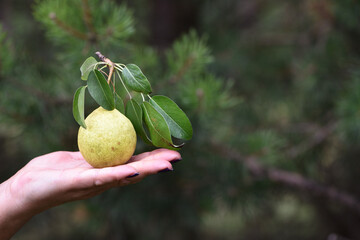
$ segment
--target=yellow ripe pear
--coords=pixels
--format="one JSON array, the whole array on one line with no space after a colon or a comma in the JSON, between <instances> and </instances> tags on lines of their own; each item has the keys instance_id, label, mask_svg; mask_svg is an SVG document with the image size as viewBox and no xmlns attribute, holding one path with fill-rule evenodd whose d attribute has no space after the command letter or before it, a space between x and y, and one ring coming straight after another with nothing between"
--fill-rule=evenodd
<instances>
[{"instance_id":1,"label":"yellow ripe pear","mask_svg":"<svg viewBox=\"0 0 360 240\"><path fill-rule=\"evenodd\" d=\"M108 111L101 107L100 107L95 110L85 119L86 129L82 127L79 128L78 137L78 146L82 155L88 163L94 167L99 168L118 165L126 163L131 157L135 150L137 138L136 137L136 133L130 120L117 110Z\"/></svg>"}]
</instances>

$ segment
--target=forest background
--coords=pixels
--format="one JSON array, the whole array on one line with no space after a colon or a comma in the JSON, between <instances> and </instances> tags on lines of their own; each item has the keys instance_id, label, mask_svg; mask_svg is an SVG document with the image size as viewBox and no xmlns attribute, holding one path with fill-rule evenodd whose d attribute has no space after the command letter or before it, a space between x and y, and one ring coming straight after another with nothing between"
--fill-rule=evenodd
<instances>
[{"instance_id":1,"label":"forest background","mask_svg":"<svg viewBox=\"0 0 360 240\"><path fill-rule=\"evenodd\" d=\"M286 239L360 239L360 195L359 180L360 162L360 2L349 0L272 0L224 0L220 1L200 0L169 1L165 0L104 1L96 0L0 0L0 180L4 181L34 157L56 150L77 150L76 138L78 127L72 116L72 96L81 83L79 67L85 59L99 50L114 61L137 63L153 85L155 93L171 96L189 116L193 124L194 136L181 150L183 161L174 166L175 172L153 176L133 186L111 190L97 197L60 206L35 216L13 239ZM153 149L138 141L137 153ZM93 101L86 104L86 115L96 107Z\"/></svg>"}]
</instances>

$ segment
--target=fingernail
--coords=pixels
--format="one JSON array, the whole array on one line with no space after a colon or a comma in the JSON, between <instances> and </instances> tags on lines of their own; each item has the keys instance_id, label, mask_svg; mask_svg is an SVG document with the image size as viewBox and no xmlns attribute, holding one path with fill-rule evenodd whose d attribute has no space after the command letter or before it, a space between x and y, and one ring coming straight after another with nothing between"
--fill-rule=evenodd
<instances>
[{"instance_id":1,"label":"fingernail","mask_svg":"<svg viewBox=\"0 0 360 240\"><path fill-rule=\"evenodd\" d=\"M164 169L159 171L158 173L166 172L173 171L173 169L166 168Z\"/></svg>"},{"instance_id":2,"label":"fingernail","mask_svg":"<svg viewBox=\"0 0 360 240\"><path fill-rule=\"evenodd\" d=\"M175 159L170 161L171 163L175 163L181 161L183 159L181 158L177 159Z\"/></svg>"},{"instance_id":3,"label":"fingernail","mask_svg":"<svg viewBox=\"0 0 360 240\"><path fill-rule=\"evenodd\" d=\"M133 174L128 176L125 178L130 178L135 177L139 175L139 173L135 173Z\"/></svg>"}]
</instances>

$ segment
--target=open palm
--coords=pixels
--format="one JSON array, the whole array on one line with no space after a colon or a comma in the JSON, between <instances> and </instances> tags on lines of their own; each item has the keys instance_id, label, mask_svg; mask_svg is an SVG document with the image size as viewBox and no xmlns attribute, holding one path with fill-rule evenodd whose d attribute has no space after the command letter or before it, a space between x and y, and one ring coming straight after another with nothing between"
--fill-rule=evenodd
<instances>
[{"instance_id":1,"label":"open palm","mask_svg":"<svg viewBox=\"0 0 360 240\"><path fill-rule=\"evenodd\" d=\"M8 189L9 194L17 201L19 206L33 209L38 212L65 202L92 197L112 187L122 186L138 182L145 177L163 170L172 170L172 166L170 162L182 158L178 152L165 149L158 149L153 151L140 154L132 157L127 164L113 167L99 168L94 168L85 161L80 152L55 152L38 157L32 160L9 180Z\"/></svg>"}]
</instances>

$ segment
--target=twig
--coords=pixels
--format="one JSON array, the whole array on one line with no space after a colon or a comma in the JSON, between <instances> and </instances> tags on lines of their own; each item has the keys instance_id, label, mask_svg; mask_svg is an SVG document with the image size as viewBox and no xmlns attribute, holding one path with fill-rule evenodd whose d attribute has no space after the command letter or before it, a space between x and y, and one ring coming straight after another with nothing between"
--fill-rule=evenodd
<instances>
[{"instance_id":1,"label":"twig","mask_svg":"<svg viewBox=\"0 0 360 240\"><path fill-rule=\"evenodd\" d=\"M114 65L112 65L114 64L110 65L109 76L108 77L108 81L107 79L108 84L110 84L111 78L113 74L114 70Z\"/></svg>"},{"instance_id":2,"label":"twig","mask_svg":"<svg viewBox=\"0 0 360 240\"><path fill-rule=\"evenodd\" d=\"M68 33L73 36L82 40L86 40L88 39L87 35L77 30L70 26L65 24L65 23L58 19L55 13L53 12L52 11L49 15L49 17L55 24Z\"/></svg>"},{"instance_id":3,"label":"twig","mask_svg":"<svg viewBox=\"0 0 360 240\"><path fill-rule=\"evenodd\" d=\"M99 57L99 58L101 61L106 62L106 58L107 59L104 55L100 54L102 53L98 51L94 53Z\"/></svg>"},{"instance_id":4,"label":"twig","mask_svg":"<svg viewBox=\"0 0 360 240\"><path fill-rule=\"evenodd\" d=\"M98 70L108 77L108 74L104 71L102 69L98 69Z\"/></svg>"},{"instance_id":5,"label":"twig","mask_svg":"<svg viewBox=\"0 0 360 240\"><path fill-rule=\"evenodd\" d=\"M95 53L99 58L100 60L106 63L109 67L109 73L107 83L110 84L112 75L113 75L114 69L115 68L114 64L111 60L107 58L102 54L100 54L102 53L98 51Z\"/></svg>"},{"instance_id":6,"label":"twig","mask_svg":"<svg viewBox=\"0 0 360 240\"><path fill-rule=\"evenodd\" d=\"M266 178L271 181L283 184L290 187L296 188L302 190L308 191L315 195L328 198L332 201L339 203L351 209L352 209L360 215L360 201L353 196L348 193L333 187L318 183L312 180L308 179L303 176L299 174L279 169L266 167L259 163L258 159L254 156L246 157L237 151L226 146L217 143L213 143L213 150L231 159L239 162L244 164L247 169L254 175L260 178Z\"/></svg>"}]
</instances>

